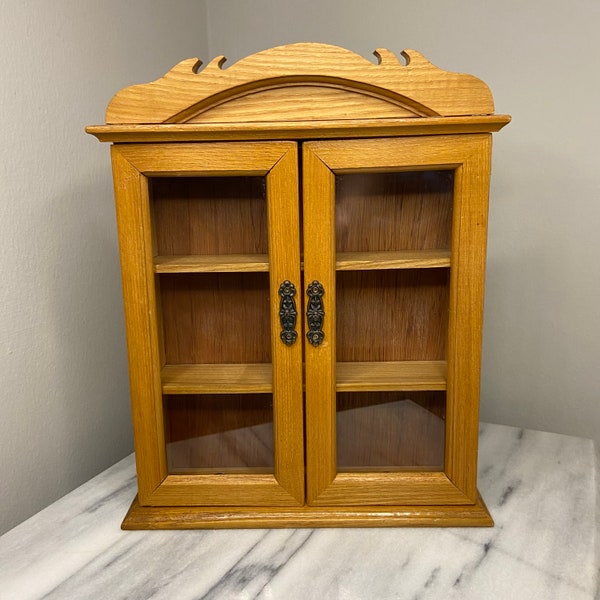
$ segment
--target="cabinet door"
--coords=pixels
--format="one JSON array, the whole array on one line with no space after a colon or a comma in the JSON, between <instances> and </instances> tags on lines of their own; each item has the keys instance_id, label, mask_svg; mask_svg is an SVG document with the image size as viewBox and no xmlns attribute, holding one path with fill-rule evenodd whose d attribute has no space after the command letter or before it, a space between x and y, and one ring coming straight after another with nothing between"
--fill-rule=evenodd
<instances>
[{"instance_id":1,"label":"cabinet door","mask_svg":"<svg viewBox=\"0 0 600 600\"><path fill-rule=\"evenodd\" d=\"M112 146L122 266L140 504L148 506L204 505L235 506L299 505L304 502L304 480L301 333L295 341L295 307L301 302L297 146L291 142L261 143L129 144Z\"/></svg>"},{"instance_id":2,"label":"cabinet door","mask_svg":"<svg viewBox=\"0 0 600 600\"><path fill-rule=\"evenodd\" d=\"M489 135L472 135L366 140L307 142L303 150L304 280L320 291L322 337L306 345L307 502L314 505L412 505L473 504L476 499L476 480L480 355L490 142Z\"/></svg>"}]
</instances>

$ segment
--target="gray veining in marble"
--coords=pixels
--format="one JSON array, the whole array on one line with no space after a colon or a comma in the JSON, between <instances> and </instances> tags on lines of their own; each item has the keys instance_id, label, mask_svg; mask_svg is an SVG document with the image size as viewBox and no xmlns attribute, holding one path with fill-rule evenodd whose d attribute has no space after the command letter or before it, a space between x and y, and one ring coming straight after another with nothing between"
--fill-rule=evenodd
<instances>
[{"instance_id":1,"label":"gray veining in marble","mask_svg":"<svg viewBox=\"0 0 600 600\"><path fill-rule=\"evenodd\" d=\"M353 599L578 600L600 598L597 588L598 578L597 468L593 444L589 440L486 424L481 429L479 487L495 519L496 527L481 529L421 529L411 528L242 530L122 532L118 527L136 490L132 456L118 464L0 538L0 599L5 600L52 599L140 599L175 600L202 599Z\"/></svg>"}]
</instances>

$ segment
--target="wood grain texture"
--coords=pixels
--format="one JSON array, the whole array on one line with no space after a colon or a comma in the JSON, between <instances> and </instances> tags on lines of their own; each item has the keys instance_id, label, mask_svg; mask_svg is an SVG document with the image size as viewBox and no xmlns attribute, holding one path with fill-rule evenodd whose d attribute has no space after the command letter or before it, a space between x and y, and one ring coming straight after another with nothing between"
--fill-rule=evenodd
<instances>
[{"instance_id":1,"label":"wood grain texture","mask_svg":"<svg viewBox=\"0 0 600 600\"><path fill-rule=\"evenodd\" d=\"M335 324L336 306L335 267L335 177L330 170L311 149L311 144L306 142L303 146L303 189L304 279L306 286L315 279L323 285L325 292L323 298L325 315L323 325L324 340L318 347L305 343L306 371L305 376L306 462L307 482L307 502L311 503L328 486L335 476L335 404L336 376L335 372L336 354L336 329Z\"/></svg>"},{"instance_id":2,"label":"wood grain texture","mask_svg":"<svg viewBox=\"0 0 600 600\"><path fill-rule=\"evenodd\" d=\"M165 365L161 372L163 394L204 394L257 393L269 393L273 391L272 363L238 364L173 364Z\"/></svg>"},{"instance_id":3,"label":"wood grain texture","mask_svg":"<svg viewBox=\"0 0 600 600\"><path fill-rule=\"evenodd\" d=\"M402 251L364 252L336 252L336 270L340 271L405 269L418 269L446 267L450 267L450 250L406 250Z\"/></svg>"},{"instance_id":4,"label":"wood grain texture","mask_svg":"<svg viewBox=\"0 0 600 600\"><path fill-rule=\"evenodd\" d=\"M270 363L272 359L271 350L271 325L269 279L267 273L178 273L160 275L160 287L165 358L166 364L247 363Z\"/></svg>"},{"instance_id":5,"label":"wood grain texture","mask_svg":"<svg viewBox=\"0 0 600 600\"><path fill-rule=\"evenodd\" d=\"M303 84L299 83L262 90L229 99L222 103L210 107L189 119L186 123L238 123L242 120L256 123L271 122L275 119L279 121L320 121L328 114L334 114L342 118L371 118L375 115L388 118L414 118L415 113L401 104L386 98L381 98L344 88L326 87L323 83ZM265 111L266 105L270 110Z\"/></svg>"},{"instance_id":6,"label":"wood grain texture","mask_svg":"<svg viewBox=\"0 0 600 600\"><path fill-rule=\"evenodd\" d=\"M446 390L446 361L413 361L383 362L377 361L375 362L337 362L336 367L336 388L337 392L348 391L417 391Z\"/></svg>"},{"instance_id":7,"label":"wood grain texture","mask_svg":"<svg viewBox=\"0 0 600 600\"><path fill-rule=\"evenodd\" d=\"M135 164L136 170L147 177L230 177L265 176L278 161L290 148L290 142L256 142L250 143L216 142L211 144L182 143L178 144L126 144L119 147L119 151L123 158Z\"/></svg>"},{"instance_id":8,"label":"wood grain texture","mask_svg":"<svg viewBox=\"0 0 600 600\"><path fill-rule=\"evenodd\" d=\"M197 273L220 272L269 272L269 261L268 254L250 254L200 255L192 254L188 255L156 256L154 260L154 269L156 273Z\"/></svg>"},{"instance_id":9,"label":"wood grain texture","mask_svg":"<svg viewBox=\"0 0 600 600\"><path fill-rule=\"evenodd\" d=\"M377 392L337 393L337 468L339 472L366 471L401 471L405 470L442 471L444 466L445 394L441 392L421 392L417 393L397 392L391 393Z\"/></svg>"},{"instance_id":10,"label":"wood grain texture","mask_svg":"<svg viewBox=\"0 0 600 600\"><path fill-rule=\"evenodd\" d=\"M296 144L288 143L287 150L267 174L268 245L270 258L270 304L271 352L273 364L274 432L275 454L275 478L297 503L303 504L305 496L304 436L304 414L302 356L302 281L300 275L300 235L299 158ZM279 288L284 281L290 281L296 288L296 303L298 314L296 328L298 339L291 345L284 344L281 339L280 303Z\"/></svg>"},{"instance_id":11,"label":"wood grain texture","mask_svg":"<svg viewBox=\"0 0 600 600\"><path fill-rule=\"evenodd\" d=\"M273 392L271 363L243 364L212 364L175 364L165 365L161 370L162 388L164 394L193 394L266 393ZM336 391L352 391L375 390L381 391L446 390L446 361L405 361L403 362L337 362L336 367Z\"/></svg>"},{"instance_id":12,"label":"wood grain texture","mask_svg":"<svg viewBox=\"0 0 600 600\"><path fill-rule=\"evenodd\" d=\"M144 504L167 473L162 420L162 399L160 377L161 358L159 344L158 310L156 305L152 264L153 250L147 181L134 166L123 155L118 147L112 147L112 162L120 253L129 366L130 392L138 478L138 490L140 501Z\"/></svg>"},{"instance_id":13,"label":"wood grain texture","mask_svg":"<svg viewBox=\"0 0 600 600\"><path fill-rule=\"evenodd\" d=\"M452 245L455 250L452 259L450 290L451 311L448 340L448 423L446 443L446 453L448 461L447 472L451 480L471 498L475 498L476 490L481 358L481 343L483 316L489 182L491 163L491 135L470 136L469 147L455 174L455 208Z\"/></svg>"},{"instance_id":14,"label":"wood grain texture","mask_svg":"<svg viewBox=\"0 0 600 600\"><path fill-rule=\"evenodd\" d=\"M222 240L207 231L208 244L200 248L195 234L179 236L185 229L177 215L161 215L161 201L167 206L183 205L186 213L205 212L193 203L206 197L210 206L213 190L197 183L199 178L224 178L225 196L233 199L235 216L230 212L228 218L234 221L241 213L248 221L245 241L255 242L257 227L266 230L273 203L282 202L288 215L298 211L297 164L294 143L268 144L174 144L166 148L160 145L132 145L114 149L116 186L119 226L124 229L122 237L122 254L127 261L124 269L128 326L133 342L130 347L133 383L132 403L139 441L140 497L145 505L176 504L216 504L297 505L303 502L304 485L302 456L303 434L301 391L294 392L299 401L277 401L278 387L273 385L274 440L276 451L274 473L206 475L200 480L182 476L168 476L164 432L170 425L170 414L163 412L162 391L148 384L154 382L160 387L160 369L162 362L207 364L216 359L217 363L269 363L271 359L271 305L276 292L270 293L269 272L181 273L154 275L154 255L158 252L180 252L189 249L196 252L232 252L238 240ZM237 248L261 253L272 244L259 236L258 246ZM301 359L288 361L292 377L301 378ZM176 177L191 178L192 184L182 196ZM238 176L250 181L249 186L231 185L229 178ZM278 260L269 261L270 269L278 270L281 263L289 267L283 254ZM266 199L263 183L257 189L253 182L256 175L266 176ZM290 444L279 451L277 444L288 437ZM192 227L198 228L201 217L192 217ZM154 177L169 177L167 182L149 181ZM297 250L295 257L299 279L299 254ZM158 202L151 201L155 191Z\"/></svg>"},{"instance_id":15,"label":"wood grain texture","mask_svg":"<svg viewBox=\"0 0 600 600\"><path fill-rule=\"evenodd\" d=\"M103 142L129 143L182 142L207 141L295 140L379 137L396 137L497 132L512 120L509 115L488 115L490 116L450 117L357 119L306 121L266 122L260 123L206 123L143 125L138 124L122 125L95 125L86 127L86 132L96 137Z\"/></svg>"},{"instance_id":16,"label":"wood grain texture","mask_svg":"<svg viewBox=\"0 0 600 600\"><path fill-rule=\"evenodd\" d=\"M245 507L224 509L193 507L142 507L135 498L122 524L124 530L149 529L193 529L317 527L493 527L493 521L483 500L478 493L476 502L468 505L406 506L380 507L373 506L359 507L320 507L304 506L296 508L249 508Z\"/></svg>"},{"instance_id":17,"label":"wood grain texture","mask_svg":"<svg viewBox=\"0 0 600 600\"><path fill-rule=\"evenodd\" d=\"M453 170L417 170L416 171L355 173L336 174L335 222L336 253L353 252L434 251L449 251L451 242L453 191Z\"/></svg>"},{"instance_id":18,"label":"wood grain texture","mask_svg":"<svg viewBox=\"0 0 600 600\"><path fill-rule=\"evenodd\" d=\"M450 267L450 250L407 250L405 251L379 252L337 252L336 257L336 270L374 270L429 268ZM267 272L269 268L269 261L268 254L236 254L214 255L192 255L155 256L154 260L154 269L156 273L233 272ZM303 263L300 264L301 270L303 270Z\"/></svg>"},{"instance_id":19,"label":"wood grain texture","mask_svg":"<svg viewBox=\"0 0 600 600\"><path fill-rule=\"evenodd\" d=\"M424 360L451 360L454 372L463 374L450 385L450 364L448 374L448 399L444 479L404 479L408 474L338 474L326 485L324 476L309 496L311 504L320 505L343 503L373 504L418 503L417 497L436 498L439 493L449 504L473 502L476 482L476 451L478 412L472 408L479 390L474 388L479 379L479 356L475 349L481 326L481 314L477 308L481 299L482 283L475 284L469 295L457 294L458 280L466 286L473 275L483 281L483 272L468 265L482 266L481 255L486 243L479 237L485 226L480 206L487 203L487 175L489 167L486 163L487 136L436 136L419 138L309 142L304 144L305 154L311 157L311 163L305 162L305 177L322 179L320 183L304 189L318 198L321 208L334 200L335 188L323 188L323 183L345 173L367 173L453 170L453 213L445 209L445 236L449 234L448 215L452 214L451 274L445 269L405 271L342 271L337 273L336 292L337 327L337 359L341 361ZM334 426L317 424L318 433L324 438L335 432ZM457 246L469 256L466 266L458 261ZM321 471L329 473L336 468L334 463L321 465ZM323 404L331 402L324 389L318 399ZM473 179L465 183L465 174L475 177L477 172L481 175L477 184ZM380 196L390 211L389 191ZM474 245L470 243L473 225L481 228L474 235ZM418 242L420 236L411 234L407 236ZM447 348L447 339L453 336L452 346ZM388 333L396 339L388 344ZM323 262L331 260L324 252ZM456 322L461 322L459 335ZM472 320L476 313L479 323ZM463 384L462 377L470 374Z\"/></svg>"},{"instance_id":20,"label":"wood grain texture","mask_svg":"<svg viewBox=\"0 0 600 600\"><path fill-rule=\"evenodd\" d=\"M165 432L168 468L170 474L189 473L252 473L254 469L264 473L274 472L273 403L271 394L207 394L195 395L164 396Z\"/></svg>"},{"instance_id":21,"label":"wood grain texture","mask_svg":"<svg viewBox=\"0 0 600 600\"><path fill-rule=\"evenodd\" d=\"M472 504L471 500L453 484L443 471L419 471L369 472L357 471L355 472L338 472L333 480L321 494L309 503L314 506L360 506L434 505L438 504L457 505Z\"/></svg>"},{"instance_id":22,"label":"wood grain texture","mask_svg":"<svg viewBox=\"0 0 600 600\"><path fill-rule=\"evenodd\" d=\"M196 57L182 61L161 78L151 83L128 87L116 94L109 104L106 114L106 123L181 123L197 117L211 108L235 101L241 122L251 118L253 107L247 117L240 108L240 99L265 90L285 88L296 85L338 89L377 99L387 108L387 104L400 106L403 116L408 112L418 116L481 115L494 113L493 99L488 87L480 80L470 75L449 72L438 69L415 50L405 50L402 54L406 62L405 66L389 50L379 49L375 51L379 64L375 64L352 52L339 47L315 43L299 43L269 49L249 56L224 69L225 58L221 56L216 58L199 72L200 62ZM347 113L329 98L329 103L325 103L326 118L339 118ZM285 120L288 113L285 108L281 116L277 113L278 102L270 102L271 121ZM296 106L302 107L302 100L296 99ZM376 116L389 116L386 112L378 115L374 106Z\"/></svg>"},{"instance_id":23,"label":"wood grain texture","mask_svg":"<svg viewBox=\"0 0 600 600\"><path fill-rule=\"evenodd\" d=\"M405 270L341 271L336 275L336 307L337 359L341 362L364 361L406 361L445 360L449 309L449 269L412 269Z\"/></svg>"},{"instance_id":24,"label":"wood grain texture","mask_svg":"<svg viewBox=\"0 0 600 600\"><path fill-rule=\"evenodd\" d=\"M181 506L189 507L196 506L215 506L219 507L240 506L262 506L266 507L281 506L301 506L302 502L289 493L281 484L276 474L250 473L246 472L234 473L223 472L222 474L176 474L168 475L154 492L145 505L150 506L159 506L163 508Z\"/></svg>"},{"instance_id":25,"label":"wood grain texture","mask_svg":"<svg viewBox=\"0 0 600 600\"><path fill-rule=\"evenodd\" d=\"M208 177L155 177L151 179L153 206L153 222L156 240L157 254L162 256L177 255L268 255L266 184L265 177Z\"/></svg>"}]
</instances>

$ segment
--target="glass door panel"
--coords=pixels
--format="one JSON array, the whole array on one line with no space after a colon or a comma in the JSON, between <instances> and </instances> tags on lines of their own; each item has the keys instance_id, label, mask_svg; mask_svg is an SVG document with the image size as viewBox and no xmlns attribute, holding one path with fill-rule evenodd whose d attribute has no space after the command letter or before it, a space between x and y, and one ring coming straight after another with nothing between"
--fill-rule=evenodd
<instances>
[{"instance_id":1,"label":"glass door panel","mask_svg":"<svg viewBox=\"0 0 600 600\"><path fill-rule=\"evenodd\" d=\"M472 411L478 392L478 379L457 379L457 374L471 372L478 357L474 307L479 311L482 290L469 290L471 273L480 277L481 260L469 254L469 236L477 235L476 227L486 219L479 202L486 196L478 180L486 165L487 139L456 136L310 142L303 144L305 276L324 282L325 321L334 327L324 336L335 348L306 348L307 380L306 396L307 416L308 503L321 506L345 504L374 505L428 504L440 499L448 503L474 502L474 470L465 471L466 457L475 462L477 413ZM319 246L320 254L310 252L313 239L329 240Z\"/></svg>"},{"instance_id":2,"label":"glass door panel","mask_svg":"<svg viewBox=\"0 0 600 600\"><path fill-rule=\"evenodd\" d=\"M449 313L449 268L429 269L403 269L340 271L336 273L336 298L337 362L382 361L404 361L445 360Z\"/></svg>"},{"instance_id":3,"label":"glass door panel","mask_svg":"<svg viewBox=\"0 0 600 600\"><path fill-rule=\"evenodd\" d=\"M449 297L454 173L449 169L335 174L336 324L336 455L338 472L438 471L443 469L444 461L446 390L429 389L428 375L445 364L449 317ZM348 368L363 372L363 381L354 381L356 392L340 392ZM385 388L395 391L382 391L382 373L387 381ZM415 383L422 391L401 391L414 388Z\"/></svg>"},{"instance_id":4,"label":"glass door panel","mask_svg":"<svg viewBox=\"0 0 600 600\"><path fill-rule=\"evenodd\" d=\"M154 319L152 336L136 347L133 362L152 357L153 378L158 373L161 395L137 400L143 414L135 438L148 441L154 435L158 444L147 443L143 453L156 453L153 462L161 467L148 474L146 497L155 505L295 505L302 503L304 493L301 344L283 344L281 334L279 287L285 280L300 285L298 166L296 144L288 142L250 143L202 143L132 146L118 150L128 162L122 171L139 184L130 188L128 199L142 194L143 227L132 248L147 277L140 289L134 292L132 304ZM147 309L140 306L150 291Z\"/></svg>"},{"instance_id":5,"label":"glass door panel","mask_svg":"<svg viewBox=\"0 0 600 600\"><path fill-rule=\"evenodd\" d=\"M337 468L340 472L421 470L426 471L442 470L444 462L445 420L445 392L362 392L358 393L337 393L336 429L337 433Z\"/></svg>"},{"instance_id":6,"label":"glass door panel","mask_svg":"<svg viewBox=\"0 0 600 600\"><path fill-rule=\"evenodd\" d=\"M452 170L428 170L424 171L413 171L354 173L337 174L335 178L335 233L336 253L353 252L380 252L438 250L450 250L451 242L454 174Z\"/></svg>"},{"instance_id":7,"label":"glass door panel","mask_svg":"<svg viewBox=\"0 0 600 600\"><path fill-rule=\"evenodd\" d=\"M167 449L167 460L170 473L244 473L249 472L274 473L273 405L272 394L206 394L196 395L164 396L165 424L165 438Z\"/></svg>"},{"instance_id":8,"label":"glass door panel","mask_svg":"<svg viewBox=\"0 0 600 600\"><path fill-rule=\"evenodd\" d=\"M219 177L157 178L151 180L158 275L157 287L160 297L164 359L166 365L183 365L179 372L191 376L213 378L221 371L231 377L230 364L244 364L245 370L263 374L265 387L272 390L272 369L260 368L271 363L270 298L266 183L264 177ZM163 405L168 472L273 472L274 459L272 394L214 394L165 396ZM219 392L220 382L214 380L212 391L208 380L203 383L210 391ZM210 364L211 370L200 369Z\"/></svg>"},{"instance_id":9,"label":"glass door panel","mask_svg":"<svg viewBox=\"0 0 600 600\"><path fill-rule=\"evenodd\" d=\"M271 339L269 305L269 273L228 272L224 273L193 273L161 274L160 285L165 360L166 364L214 364L243 363L248 364L271 363Z\"/></svg>"},{"instance_id":10,"label":"glass door panel","mask_svg":"<svg viewBox=\"0 0 600 600\"><path fill-rule=\"evenodd\" d=\"M267 261L268 243L266 188L265 177L254 176L172 177L151 178L150 182L153 201L156 249L158 256L197 255L263 255Z\"/></svg>"}]
</instances>

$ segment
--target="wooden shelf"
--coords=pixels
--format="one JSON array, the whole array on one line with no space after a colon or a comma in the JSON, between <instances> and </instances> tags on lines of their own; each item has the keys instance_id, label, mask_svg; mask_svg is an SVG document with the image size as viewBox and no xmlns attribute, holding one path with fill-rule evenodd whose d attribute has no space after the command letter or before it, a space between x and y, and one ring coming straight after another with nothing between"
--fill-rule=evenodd
<instances>
[{"instance_id":1,"label":"wooden shelf","mask_svg":"<svg viewBox=\"0 0 600 600\"><path fill-rule=\"evenodd\" d=\"M265 254L233 254L229 255L189 255L157 256L154 260L154 270L158 273L186 273L197 272L201 273L212 272L267 272L269 268L269 257Z\"/></svg>"},{"instance_id":2,"label":"wooden shelf","mask_svg":"<svg viewBox=\"0 0 600 600\"><path fill-rule=\"evenodd\" d=\"M337 380L336 390L341 392L362 391L437 391L446 389L446 361L398 361L396 362L341 362L336 365ZM272 365L267 363L255 364L220 364L166 365L162 370L162 390L164 394L218 394L241 393L272 393Z\"/></svg>"},{"instance_id":3,"label":"wooden shelf","mask_svg":"<svg viewBox=\"0 0 600 600\"><path fill-rule=\"evenodd\" d=\"M352 270L408 269L417 268L437 268L450 267L450 250L422 250L418 251L369 252L345 252L337 254L336 263L336 271ZM269 272L269 257L265 254L233 254L231 255L187 255L157 256L154 260L154 270L158 273L255 272Z\"/></svg>"},{"instance_id":4,"label":"wooden shelf","mask_svg":"<svg viewBox=\"0 0 600 600\"><path fill-rule=\"evenodd\" d=\"M451 254L449 250L421 250L419 251L362 252L348 252L338 253L336 257L336 270L342 271L349 270L405 269L450 267L450 260Z\"/></svg>"},{"instance_id":5,"label":"wooden shelf","mask_svg":"<svg viewBox=\"0 0 600 600\"><path fill-rule=\"evenodd\" d=\"M396 362L337 362L336 367L337 378L336 390L341 392L362 391L437 391L446 389L446 361L398 361Z\"/></svg>"},{"instance_id":6,"label":"wooden shelf","mask_svg":"<svg viewBox=\"0 0 600 600\"><path fill-rule=\"evenodd\" d=\"M259 363L255 364L207 364L185 365L167 365L161 370L163 394L193 394L266 393L272 392L272 366L268 363Z\"/></svg>"}]
</instances>

